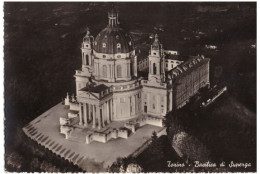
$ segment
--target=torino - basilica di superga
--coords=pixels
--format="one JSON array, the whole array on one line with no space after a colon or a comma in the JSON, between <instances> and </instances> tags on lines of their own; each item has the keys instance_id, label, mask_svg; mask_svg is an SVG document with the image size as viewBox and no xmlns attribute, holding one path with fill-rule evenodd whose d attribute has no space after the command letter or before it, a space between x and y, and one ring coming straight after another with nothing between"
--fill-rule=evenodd
<instances>
[{"instance_id":1,"label":"torino - basilica di superga","mask_svg":"<svg viewBox=\"0 0 260 174\"><path fill-rule=\"evenodd\" d=\"M148 70L148 77L143 77L138 74L140 63L135 52L135 45L130 35L121 28L119 24L118 13L113 7L108 14L108 25L94 38L88 29L81 46L82 58L82 67L76 71L75 77L76 85L76 96L66 96L64 104L69 107L70 112L66 118L60 117L60 133L65 134L66 139L73 137L73 127L81 128L86 130L84 135L87 145L93 141L105 143L111 139L115 139L119 137L126 138L139 127L147 124L157 126L163 127L163 120L165 115L172 110L180 108L188 102L190 97L197 93L199 89L208 85L209 87L209 65L210 59L203 56L190 56L185 62L175 58L179 56L177 51L165 50L156 33L150 47L149 55L143 65Z\"/></svg>"}]
</instances>

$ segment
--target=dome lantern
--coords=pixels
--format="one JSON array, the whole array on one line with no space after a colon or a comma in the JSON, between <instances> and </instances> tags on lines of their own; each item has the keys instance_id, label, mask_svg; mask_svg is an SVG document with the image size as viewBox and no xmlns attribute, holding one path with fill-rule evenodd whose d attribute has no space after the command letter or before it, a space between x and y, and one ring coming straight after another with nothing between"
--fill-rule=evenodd
<instances>
[{"instance_id":1,"label":"dome lantern","mask_svg":"<svg viewBox=\"0 0 260 174\"><path fill-rule=\"evenodd\" d=\"M117 26L119 24L118 17L118 13L114 7L114 5L108 13L109 25L110 27Z\"/></svg>"}]
</instances>

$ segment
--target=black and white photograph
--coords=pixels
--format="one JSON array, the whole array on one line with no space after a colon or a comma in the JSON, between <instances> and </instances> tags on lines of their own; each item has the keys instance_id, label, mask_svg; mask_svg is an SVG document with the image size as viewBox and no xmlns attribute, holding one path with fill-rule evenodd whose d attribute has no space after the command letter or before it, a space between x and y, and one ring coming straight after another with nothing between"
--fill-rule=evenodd
<instances>
[{"instance_id":1,"label":"black and white photograph","mask_svg":"<svg viewBox=\"0 0 260 174\"><path fill-rule=\"evenodd\" d=\"M248 173L257 171L257 121L256 117L257 99L257 63L256 59L257 41L257 2L211 1L213 2L137 1L85 1L75 2L5 1L3 5L3 52L4 138L4 167L5 172L86 173L149 173L153 172L172 173Z\"/></svg>"}]
</instances>

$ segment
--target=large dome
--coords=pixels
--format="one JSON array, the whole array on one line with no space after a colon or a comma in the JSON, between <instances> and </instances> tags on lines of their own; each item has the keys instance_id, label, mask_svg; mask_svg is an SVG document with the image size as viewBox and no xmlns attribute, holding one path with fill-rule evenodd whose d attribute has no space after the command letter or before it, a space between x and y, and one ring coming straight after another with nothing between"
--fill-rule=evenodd
<instances>
[{"instance_id":1,"label":"large dome","mask_svg":"<svg viewBox=\"0 0 260 174\"><path fill-rule=\"evenodd\" d=\"M113 11L109 13L109 22L108 26L101 31L97 36L95 39L94 48L94 50L98 53L110 54L123 53L128 53L134 50L134 46L132 41L130 35L122 29L119 25L118 18L118 14Z\"/></svg>"}]
</instances>

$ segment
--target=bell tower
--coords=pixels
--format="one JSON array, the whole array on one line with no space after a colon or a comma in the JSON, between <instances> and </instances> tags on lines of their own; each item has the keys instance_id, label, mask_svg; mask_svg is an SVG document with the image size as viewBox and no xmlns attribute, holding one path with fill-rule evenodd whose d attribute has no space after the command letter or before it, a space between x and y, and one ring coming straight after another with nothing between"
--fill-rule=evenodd
<instances>
[{"instance_id":1,"label":"bell tower","mask_svg":"<svg viewBox=\"0 0 260 174\"><path fill-rule=\"evenodd\" d=\"M92 72L93 62L93 46L94 38L90 33L89 29L87 27L87 32L84 38L83 39L81 50L82 52L82 71L89 71L90 74Z\"/></svg>"},{"instance_id":2,"label":"bell tower","mask_svg":"<svg viewBox=\"0 0 260 174\"><path fill-rule=\"evenodd\" d=\"M149 59L149 71L148 80L151 81L155 81L159 83L164 82L165 80L165 57L162 44L159 41L158 34L156 34L155 37L155 39L152 45L151 46L148 59Z\"/></svg>"}]
</instances>

